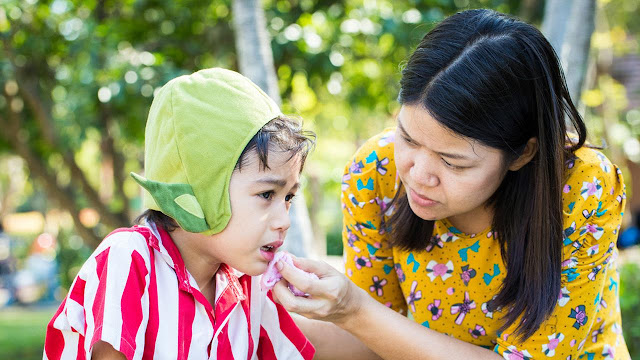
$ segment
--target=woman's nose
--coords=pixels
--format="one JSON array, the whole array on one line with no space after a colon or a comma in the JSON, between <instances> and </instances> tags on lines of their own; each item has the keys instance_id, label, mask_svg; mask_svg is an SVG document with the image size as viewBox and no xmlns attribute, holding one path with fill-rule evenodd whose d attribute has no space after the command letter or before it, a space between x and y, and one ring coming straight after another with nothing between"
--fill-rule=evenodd
<instances>
[{"instance_id":1,"label":"woman's nose","mask_svg":"<svg viewBox=\"0 0 640 360\"><path fill-rule=\"evenodd\" d=\"M420 185L427 187L434 187L439 185L439 177L435 174L435 170L432 164L433 160L421 157L417 157L414 162L410 169L409 173L414 182Z\"/></svg>"}]
</instances>

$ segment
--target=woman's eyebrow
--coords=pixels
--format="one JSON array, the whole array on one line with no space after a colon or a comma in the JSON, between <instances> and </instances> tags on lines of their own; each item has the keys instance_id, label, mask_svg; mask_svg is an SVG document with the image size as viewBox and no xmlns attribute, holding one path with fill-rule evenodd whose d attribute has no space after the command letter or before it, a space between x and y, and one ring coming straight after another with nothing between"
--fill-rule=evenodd
<instances>
[{"instance_id":1,"label":"woman's eyebrow","mask_svg":"<svg viewBox=\"0 0 640 360\"><path fill-rule=\"evenodd\" d=\"M453 159L467 160L470 158L466 156L461 154L457 154L441 152L436 152L441 156Z\"/></svg>"},{"instance_id":2,"label":"woman's eyebrow","mask_svg":"<svg viewBox=\"0 0 640 360\"><path fill-rule=\"evenodd\" d=\"M413 142L414 142L418 143L412 138L411 137L404 128L401 121L399 117L397 118L398 126L399 130L403 133L403 135Z\"/></svg>"}]
</instances>

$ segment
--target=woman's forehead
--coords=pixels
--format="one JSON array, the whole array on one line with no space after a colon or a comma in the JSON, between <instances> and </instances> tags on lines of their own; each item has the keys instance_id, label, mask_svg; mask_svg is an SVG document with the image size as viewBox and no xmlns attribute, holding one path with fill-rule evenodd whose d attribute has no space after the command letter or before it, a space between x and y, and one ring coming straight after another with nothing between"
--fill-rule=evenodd
<instances>
[{"instance_id":1,"label":"woman's forehead","mask_svg":"<svg viewBox=\"0 0 640 360\"><path fill-rule=\"evenodd\" d=\"M438 153L450 155L449 158L463 158L471 160L477 160L485 157L491 153L498 151L478 142L477 140L459 134L441 124L433 117L429 111L419 105L403 105L398 115L398 126L400 133L406 135L417 144L428 149Z\"/></svg>"}]
</instances>

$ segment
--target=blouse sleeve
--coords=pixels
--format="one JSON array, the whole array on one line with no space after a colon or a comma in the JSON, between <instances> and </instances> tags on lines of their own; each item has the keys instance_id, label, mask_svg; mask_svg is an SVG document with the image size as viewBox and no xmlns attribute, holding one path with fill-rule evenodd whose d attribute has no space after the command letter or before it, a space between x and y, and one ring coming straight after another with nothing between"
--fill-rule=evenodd
<instances>
[{"instance_id":1,"label":"blouse sleeve","mask_svg":"<svg viewBox=\"0 0 640 360\"><path fill-rule=\"evenodd\" d=\"M517 325L513 325L499 335L495 351L508 359L534 359L551 357L565 359L570 358L575 359L586 351L585 342L596 342L590 336L598 318L602 299L605 292L616 291L613 287L615 270L616 242L623 212L625 194L624 183L619 169L610 163L602 154L589 150L598 154L599 164L596 160L585 163L578 159L564 188L563 204L565 234L563 252L561 291L555 309L534 335L524 341L520 341L512 334Z\"/></svg>"},{"instance_id":2,"label":"blouse sleeve","mask_svg":"<svg viewBox=\"0 0 640 360\"><path fill-rule=\"evenodd\" d=\"M389 206L395 189L395 166L392 160L393 150L392 144L393 132L385 132L367 141L356 153L346 166L343 177L341 199L343 211L343 230L342 234L346 275L357 285L367 291L374 299L404 314L407 308L401 290L394 266L393 251L389 243L386 221L391 210Z\"/></svg>"}]
</instances>

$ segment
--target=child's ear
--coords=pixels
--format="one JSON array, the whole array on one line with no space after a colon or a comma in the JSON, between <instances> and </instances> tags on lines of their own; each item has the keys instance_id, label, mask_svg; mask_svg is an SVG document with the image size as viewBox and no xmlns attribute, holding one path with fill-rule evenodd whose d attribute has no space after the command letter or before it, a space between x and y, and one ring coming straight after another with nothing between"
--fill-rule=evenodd
<instances>
[{"instance_id":1,"label":"child's ear","mask_svg":"<svg viewBox=\"0 0 640 360\"><path fill-rule=\"evenodd\" d=\"M521 155L510 164L508 169L511 171L517 171L531 161L537 152L538 150L538 145L537 138L533 137L527 141L527 143Z\"/></svg>"}]
</instances>

